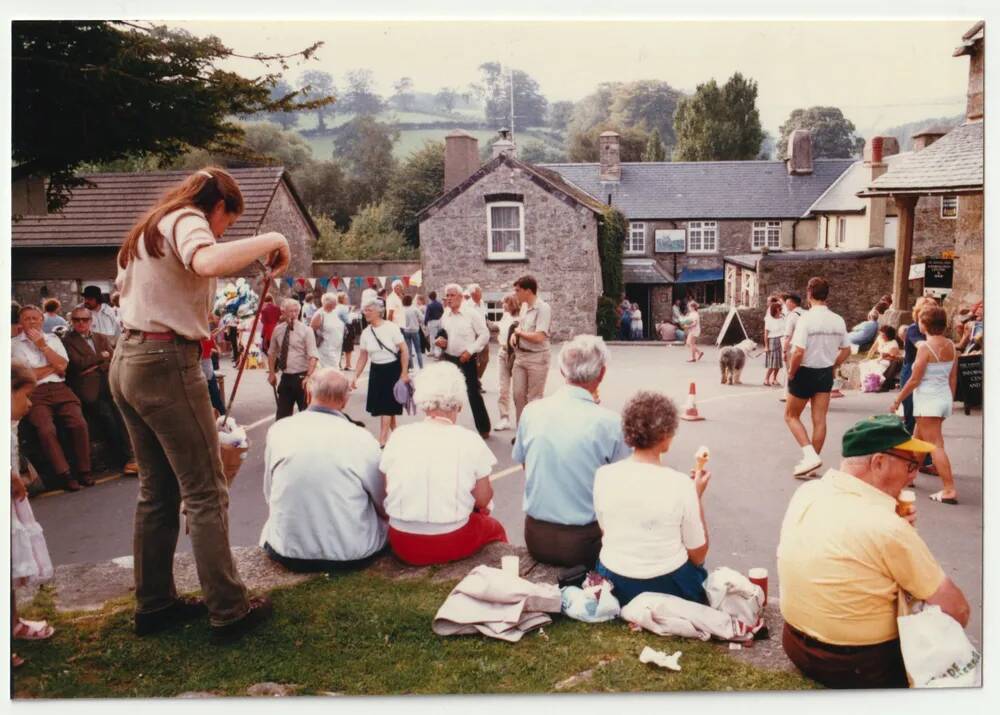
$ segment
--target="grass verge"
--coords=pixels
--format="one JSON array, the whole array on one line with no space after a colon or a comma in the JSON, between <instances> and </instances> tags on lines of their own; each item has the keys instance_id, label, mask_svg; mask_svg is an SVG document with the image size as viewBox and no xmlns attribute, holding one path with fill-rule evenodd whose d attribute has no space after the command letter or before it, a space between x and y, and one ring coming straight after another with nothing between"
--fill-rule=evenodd
<instances>
[{"instance_id":1,"label":"grass verge","mask_svg":"<svg viewBox=\"0 0 1000 715\"><path fill-rule=\"evenodd\" d=\"M59 630L51 641L39 643L16 642L17 652L29 660L14 676L15 698L50 698L171 697L187 691L208 691L222 695L245 695L249 685L265 681L296 685L296 694L380 695L474 693L544 693L577 674L592 669L592 675L574 680L564 692L626 692L692 690L785 690L814 688L814 684L796 674L758 669L729 657L718 645L631 632L622 620L592 626L560 617L541 634L534 632L515 645L476 636L441 638L431 633L431 620L452 586L423 580L401 582L362 572L320 579L274 593L275 616L267 625L237 644L217 648L209 643L207 623L195 623L162 635L140 639L131 634L131 599L111 603L100 613L60 614L43 591L22 616L48 618ZM638 663L638 654L645 645L669 652L682 650L682 672L671 672Z\"/></svg>"}]
</instances>

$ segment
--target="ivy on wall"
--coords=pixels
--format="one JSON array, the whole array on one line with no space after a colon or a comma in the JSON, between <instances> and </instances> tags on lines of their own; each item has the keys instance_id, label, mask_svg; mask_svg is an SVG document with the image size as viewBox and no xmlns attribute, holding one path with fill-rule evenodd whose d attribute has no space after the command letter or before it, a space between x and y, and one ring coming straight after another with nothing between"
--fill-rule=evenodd
<instances>
[{"instance_id":1,"label":"ivy on wall","mask_svg":"<svg viewBox=\"0 0 1000 715\"><path fill-rule=\"evenodd\" d=\"M603 295L599 298L596 318L598 333L606 340L614 339L617 331L617 317L615 308L624 290L622 259L627 228L627 220L621 212L613 208L609 208L604 213L598 225L598 247L602 279Z\"/></svg>"}]
</instances>

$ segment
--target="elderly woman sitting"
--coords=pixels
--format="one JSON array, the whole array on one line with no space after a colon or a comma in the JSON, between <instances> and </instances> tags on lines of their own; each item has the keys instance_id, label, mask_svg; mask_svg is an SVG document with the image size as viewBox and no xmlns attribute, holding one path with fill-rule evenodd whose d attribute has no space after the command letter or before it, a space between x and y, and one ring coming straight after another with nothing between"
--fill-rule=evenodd
<instances>
[{"instance_id":1,"label":"elderly woman sitting","mask_svg":"<svg viewBox=\"0 0 1000 715\"><path fill-rule=\"evenodd\" d=\"M489 476L496 459L477 433L456 423L466 395L465 377L452 363L431 364L415 377L414 402L427 415L423 421L403 425L394 431L385 447L379 468L386 476L385 510L389 516L389 544L398 558L413 565L442 563L469 557L491 541L508 541L503 526L489 515L488 507L493 495Z\"/></svg>"},{"instance_id":2,"label":"elderly woman sitting","mask_svg":"<svg viewBox=\"0 0 1000 715\"><path fill-rule=\"evenodd\" d=\"M615 594L622 606L643 592L663 593L702 603L708 602L702 585L708 574L703 565L708 549L708 537L702 505L702 496L710 478L709 472L702 470L690 477L660 464L660 456L669 450L678 425L677 407L663 394L645 391L637 393L626 405L622 417L625 442L635 450L629 459L601 467L595 472L594 507L604 537L596 570L612 582Z\"/></svg>"}]
</instances>

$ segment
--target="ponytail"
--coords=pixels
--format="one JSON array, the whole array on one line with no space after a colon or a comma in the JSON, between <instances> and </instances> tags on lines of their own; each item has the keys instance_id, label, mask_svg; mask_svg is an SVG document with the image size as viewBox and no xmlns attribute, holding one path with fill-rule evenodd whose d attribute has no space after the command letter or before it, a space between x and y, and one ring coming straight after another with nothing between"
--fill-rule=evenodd
<instances>
[{"instance_id":1,"label":"ponytail","mask_svg":"<svg viewBox=\"0 0 1000 715\"><path fill-rule=\"evenodd\" d=\"M223 201L226 213L239 215L243 213L244 203L238 184L230 174L218 167L208 167L189 176L183 183L167 192L154 207L147 212L131 229L117 256L118 265L124 270L130 261L139 258L138 243L142 239L146 255L157 259L163 256L163 236L157 226L164 216L181 208L192 207L199 209L207 218L219 201Z\"/></svg>"}]
</instances>

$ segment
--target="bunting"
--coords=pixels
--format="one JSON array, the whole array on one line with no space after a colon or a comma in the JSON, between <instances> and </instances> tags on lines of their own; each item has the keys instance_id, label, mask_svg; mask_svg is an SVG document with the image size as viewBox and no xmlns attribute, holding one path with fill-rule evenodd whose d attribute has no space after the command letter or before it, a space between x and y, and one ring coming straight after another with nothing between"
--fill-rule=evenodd
<instances>
[{"instance_id":1,"label":"bunting","mask_svg":"<svg viewBox=\"0 0 1000 715\"><path fill-rule=\"evenodd\" d=\"M386 276L379 276L377 278L379 286L379 287L384 289L386 285Z\"/></svg>"},{"instance_id":2,"label":"bunting","mask_svg":"<svg viewBox=\"0 0 1000 715\"><path fill-rule=\"evenodd\" d=\"M330 278L326 277L321 277L316 279L320 286L324 291L328 290L330 282Z\"/></svg>"},{"instance_id":3,"label":"bunting","mask_svg":"<svg viewBox=\"0 0 1000 715\"><path fill-rule=\"evenodd\" d=\"M366 276L366 281L369 287L374 288L376 284L376 277L374 276Z\"/></svg>"},{"instance_id":4,"label":"bunting","mask_svg":"<svg viewBox=\"0 0 1000 715\"><path fill-rule=\"evenodd\" d=\"M411 277L409 276L403 276L401 280L405 288L408 288L410 285Z\"/></svg>"},{"instance_id":5,"label":"bunting","mask_svg":"<svg viewBox=\"0 0 1000 715\"><path fill-rule=\"evenodd\" d=\"M310 277L307 280L310 286L310 288L315 288L318 279Z\"/></svg>"},{"instance_id":6,"label":"bunting","mask_svg":"<svg viewBox=\"0 0 1000 715\"><path fill-rule=\"evenodd\" d=\"M409 281L410 285L417 287L422 287L422 270L419 270L410 276Z\"/></svg>"}]
</instances>

